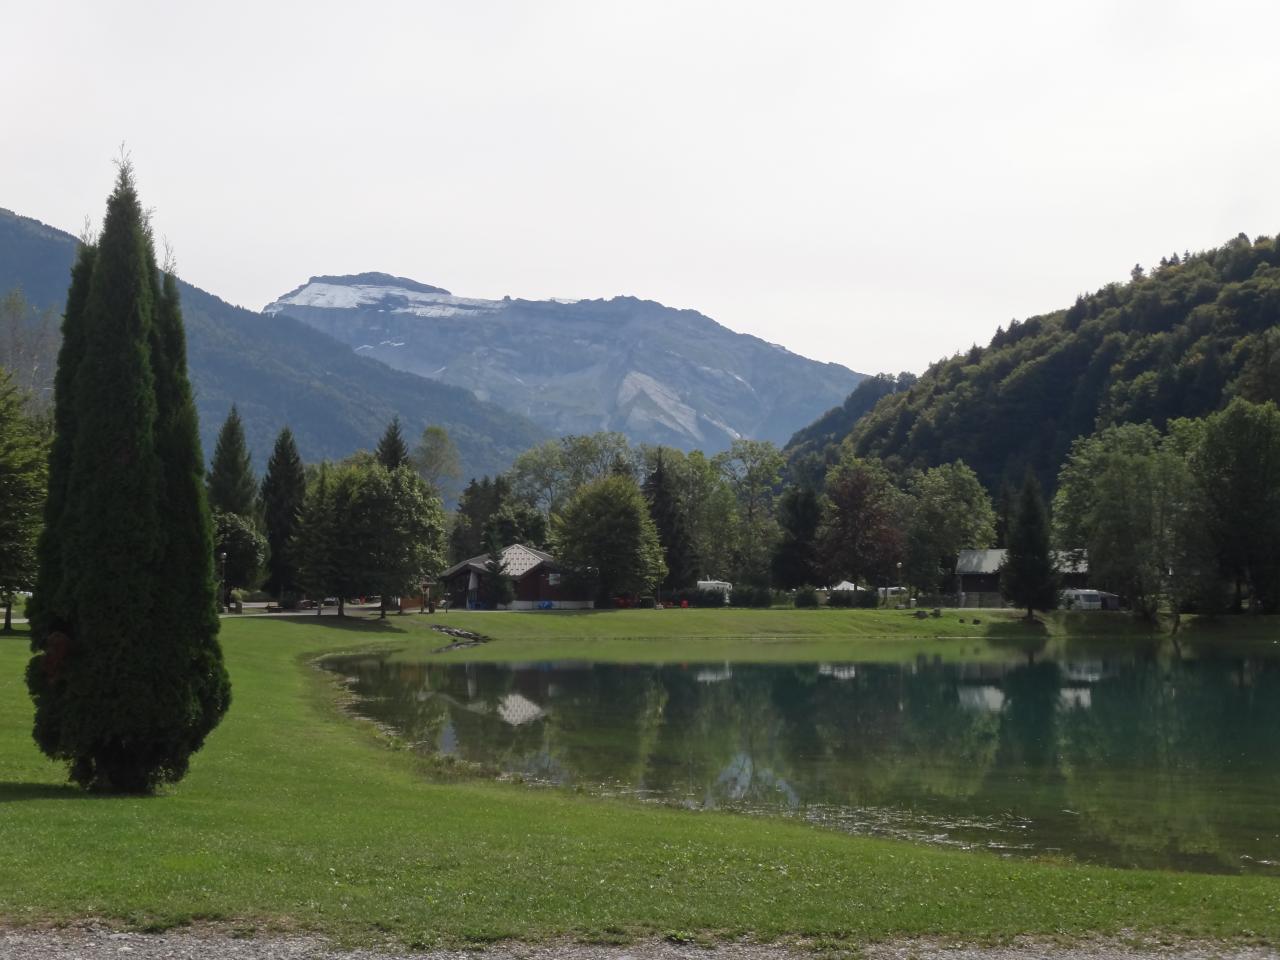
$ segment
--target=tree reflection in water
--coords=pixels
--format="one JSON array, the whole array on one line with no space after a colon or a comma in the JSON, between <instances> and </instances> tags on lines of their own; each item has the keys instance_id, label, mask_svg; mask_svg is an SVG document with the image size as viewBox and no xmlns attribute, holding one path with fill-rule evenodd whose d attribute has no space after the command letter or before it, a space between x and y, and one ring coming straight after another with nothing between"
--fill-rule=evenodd
<instances>
[{"instance_id":1,"label":"tree reflection in water","mask_svg":"<svg viewBox=\"0 0 1280 960\"><path fill-rule=\"evenodd\" d=\"M1280 667L1271 660L1161 660L1153 656L1061 662L1039 658L1036 650L1012 664L970 663L750 665L448 665L398 662L372 656L334 658L325 665L348 678L362 714L394 729L424 752L453 756L499 774L688 806L793 815L856 832L1119 865L1206 871L1280 873Z\"/></svg>"}]
</instances>

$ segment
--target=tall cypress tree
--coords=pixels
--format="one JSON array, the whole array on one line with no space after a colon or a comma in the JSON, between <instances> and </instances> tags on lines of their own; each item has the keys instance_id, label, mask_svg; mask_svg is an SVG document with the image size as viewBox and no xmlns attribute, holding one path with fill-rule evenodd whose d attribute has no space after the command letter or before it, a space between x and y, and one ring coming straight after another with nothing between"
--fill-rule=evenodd
<instances>
[{"instance_id":1,"label":"tall cypress tree","mask_svg":"<svg viewBox=\"0 0 1280 960\"><path fill-rule=\"evenodd\" d=\"M230 686L217 638L219 630L214 567L213 534L204 481L204 458L199 439L198 417L187 372L186 340L176 279L171 271L163 273L151 341L151 356L157 402L156 449L163 467L161 511L166 536L154 581L153 620L159 639L166 639L154 664L167 680L168 709L187 720L173 729L177 752L183 752L181 767L171 779L178 779L186 770L186 756L196 752L230 705Z\"/></svg>"},{"instance_id":2,"label":"tall cypress tree","mask_svg":"<svg viewBox=\"0 0 1280 960\"><path fill-rule=\"evenodd\" d=\"M249 518L254 518L257 486L253 473L242 422L234 403L219 433L208 479L208 502L212 509Z\"/></svg>"},{"instance_id":3,"label":"tall cypress tree","mask_svg":"<svg viewBox=\"0 0 1280 960\"><path fill-rule=\"evenodd\" d=\"M176 288L170 279L161 289L147 226L127 164L122 166L96 248L82 251L73 272L56 381L55 440L50 461L53 477L40 558L28 683L36 707L34 736L46 754L69 762L71 779L90 788L142 793L185 774L190 757L222 715L229 697L213 616L208 521L201 490L199 449L182 351Z\"/></svg>"},{"instance_id":4,"label":"tall cypress tree","mask_svg":"<svg viewBox=\"0 0 1280 960\"><path fill-rule=\"evenodd\" d=\"M376 459L388 470L392 471L411 463L409 449L403 437L398 416L394 416L387 426L375 452Z\"/></svg>"},{"instance_id":5,"label":"tall cypress tree","mask_svg":"<svg viewBox=\"0 0 1280 960\"><path fill-rule=\"evenodd\" d=\"M264 587L278 599L298 590L298 569L295 546L306 490L304 467L290 429L286 426L279 433L263 479L261 494L262 512L269 550L268 575Z\"/></svg>"},{"instance_id":6,"label":"tall cypress tree","mask_svg":"<svg viewBox=\"0 0 1280 960\"><path fill-rule=\"evenodd\" d=\"M1008 529L1007 553L1000 571L1001 594L1014 605L1027 609L1027 619L1033 619L1035 609L1046 611L1057 608L1059 581L1050 547L1050 535L1047 511L1040 486L1034 475L1029 469Z\"/></svg>"}]
</instances>

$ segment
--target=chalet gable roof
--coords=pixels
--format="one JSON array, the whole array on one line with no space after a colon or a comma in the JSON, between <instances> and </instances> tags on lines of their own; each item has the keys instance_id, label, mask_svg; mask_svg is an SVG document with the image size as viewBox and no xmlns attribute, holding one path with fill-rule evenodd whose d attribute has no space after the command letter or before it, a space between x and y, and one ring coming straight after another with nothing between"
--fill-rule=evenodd
<instances>
[{"instance_id":1,"label":"chalet gable roof","mask_svg":"<svg viewBox=\"0 0 1280 960\"><path fill-rule=\"evenodd\" d=\"M551 554L522 544L513 544L502 549L502 556L508 575L515 579L519 579L543 564L554 568L555 562ZM463 571L486 572L489 555L485 553L465 560L447 569L440 575L440 579L449 579Z\"/></svg>"}]
</instances>

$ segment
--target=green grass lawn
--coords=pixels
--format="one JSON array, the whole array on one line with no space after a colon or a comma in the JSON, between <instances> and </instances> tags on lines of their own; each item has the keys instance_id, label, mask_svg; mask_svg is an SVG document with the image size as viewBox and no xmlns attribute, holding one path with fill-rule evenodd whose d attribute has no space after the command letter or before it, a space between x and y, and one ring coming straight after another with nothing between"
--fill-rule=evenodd
<instances>
[{"instance_id":1,"label":"green grass lawn","mask_svg":"<svg viewBox=\"0 0 1280 960\"><path fill-rule=\"evenodd\" d=\"M903 661L922 656L952 659L1012 659L1029 652L1087 653L1092 646L1112 646L1118 641L1174 651L1167 628L1153 627L1122 613L1054 613L1028 625L1019 612L1003 610L944 610L940 618L917 619L910 610L749 610L728 608L525 613L459 612L432 615L408 614L395 621L434 649L444 642L425 627L435 624L459 627L490 637L494 642L441 655L442 659L476 661L524 661L582 659L616 662L667 662L735 660L741 662L808 662L834 660ZM1192 654L1204 644L1252 649L1275 644L1280 636L1280 617L1237 617L1216 623L1187 620L1178 635L1183 654ZM415 643L407 653L418 657L422 648Z\"/></svg>"},{"instance_id":2,"label":"green grass lawn","mask_svg":"<svg viewBox=\"0 0 1280 960\"><path fill-rule=\"evenodd\" d=\"M31 709L21 674L28 654L24 635L0 640L0 922L25 925L99 916L115 924L156 927L208 919L246 930L306 929L351 942L456 943L569 936L606 940L645 935L795 937L854 943L908 935L980 940L1017 934L1078 936L1128 931L1277 940L1280 935L1280 887L1274 879L1124 871L1030 862L852 837L779 820L679 811L487 782L437 783L424 777L425 762L335 710L336 686L305 662L318 653L421 642L424 617L399 617L386 623L260 618L225 622L224 640L235 692L232 710L180 784L153 798L92 797L65 785L64 769L42 758L30 741ZM956 628L955 620L897 631L905 617L818 612L669 612L687 618L668 630L667 610L565 617L540 614L450 615L448 621L502 638L475 650L585 649L620 650L617 644L653 643L674 652L678 629L699 633L685 657L700 660L706 651L795 642L857 658L859 649L951 643L934 638Z\"/></svg>"}]
</instances>

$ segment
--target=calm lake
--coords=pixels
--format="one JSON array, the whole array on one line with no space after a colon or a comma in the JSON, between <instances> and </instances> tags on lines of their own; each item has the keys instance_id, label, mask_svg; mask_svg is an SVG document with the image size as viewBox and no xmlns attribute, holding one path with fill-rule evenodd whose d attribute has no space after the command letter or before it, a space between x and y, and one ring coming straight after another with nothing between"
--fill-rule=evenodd
<instances>
[{"instance_id":1,"label":"calm lake","mask_svg":"<svg viewBox=\"0 0 1280 960\"><path fill-rule=\"evenodd\" d=\"M359 713L394 729L421 751L476 763L496 776L688 807L787 816L850 832L1027 856L1050 857L1130 867L1280 875L1280 661L1265 659L1178 659L1090 653L1100 658L1071 661L1020 655L1014 662L760 665L730 663L638 666L560 663L514 665L414 663L369 656L331 658L324 665L349 680Z\"/></svg>"}]
</instances>

